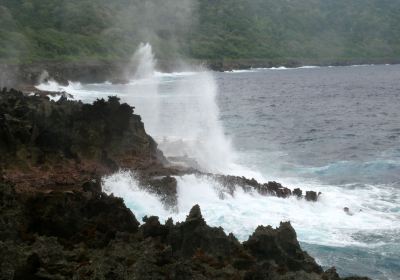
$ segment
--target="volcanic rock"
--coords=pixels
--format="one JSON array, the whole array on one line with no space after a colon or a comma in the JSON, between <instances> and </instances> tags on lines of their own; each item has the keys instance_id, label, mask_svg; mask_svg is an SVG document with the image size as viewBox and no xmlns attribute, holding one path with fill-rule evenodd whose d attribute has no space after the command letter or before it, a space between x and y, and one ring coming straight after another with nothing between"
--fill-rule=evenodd
<instances>
[{"instance_id":1,"label":"volcanic rock","mask_svg":"<svg viewBox=\"0 0 400 280\"><path fill-rule=\"evenodd\" d=\"M306 194L305 199L308 201L317 201L319 194L318 194L314 191L307 191Z\"/></svg>"},{"instance_id":2,"label":"volcanic rock","mask_svg":"<svg viewBox=\"0 0 400 280\"><path fill-rule=\"evenodd\" d=\"M161 166L165 159L152 138L146 133L140 116L133 114L134 108L126 104L121 104L117 97L109 97L107 101L101 99L89 104L61 99L57 102L51 101L46 97L40 96L28 96L19 91L3 89L0 93L0 151L2 155L1 165L2 171L1 176L8 181L16 184L17 189L36 188L52 188L56 186L79 185L95 176L99 177L113 172L120 168L128 168L134 170L140 170L152 166Z\"/></svg>"},{"instance_id":3,"label":"volcanic rock","mask_svg":"<svg viewBox=\"0 0 400 280\"><path fill-rule=\"evenodd\" d=\"M161 178L151 178L147 177L141 178L141 184L145 190L158 196L163 204L165 205L167 209L174 209L177 205L178 200L177 195L177 179L169 175Z\"/></svg>"},{"instance_id":4,"label":"volcanic rock","mask_svg":"<svg viewBox=\"0 0 400 280\"><path fill-rule=\"evenodd\" d=\"M223 175L205 174L210 178L214 179L218 182L224 187L223 191L233 195L237 187L242 188L245 192L255 191L264 196L276 196L282 198L287 198L293 196L300 198L304 198L308 201L317 201L319 194L313 191L306 192L306 196L302 196L302 190L298 188L293 190L293 191L288 188L283 186L279 183L275 182L270 182L262 184L258 182L254 179L249 179L244 177Z\"/></svg>"},{"instance_id":5,"label":"volcanic rock","mask_svg":"<svg viewBox=\"0 0 400 280\"><path fill-rule=\"evenodd\" d=\"M184 222L173 224L172 219L162 226L157 217L144 218L144 224L138 227L138 223L132 212L126 208L121 199L99 192L92 181L84 187L86 192L71 192L54 191L50 193L17 193L11 185L1 182L0 191L0 259L1 279L170 279L290 279L337 280L341 279L334 270L323 271L307 253L301 250L294 230L289 223L282 223L278 229L260 226L243 245L232 234L226 235L222 228L209 227L202 216L199 205L194 206Z\"/></svg>"}]
</instances>

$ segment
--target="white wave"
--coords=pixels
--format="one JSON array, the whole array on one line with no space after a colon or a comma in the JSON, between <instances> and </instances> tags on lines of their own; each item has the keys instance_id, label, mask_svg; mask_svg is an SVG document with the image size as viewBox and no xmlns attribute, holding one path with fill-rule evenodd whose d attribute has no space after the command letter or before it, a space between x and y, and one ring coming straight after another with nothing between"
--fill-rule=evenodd
<instances>
[{"instance_id":1,"label":"white wave","mask_svg":"<svg viewBox=\"0 0 400 280\"><path fill-rule=\"evenodd\" d=\"M287 70L292 68L283 67L285 66L281 66L280 67L276 67L266 68L263 69L267 70Z\"/></svg>"},{"instance_id":2,"label":"white wave","mask_svg":"<svg viewBox=\"0 0 400 280\"><path fill-rule=\"evenodd\" d=\"M287 70L306 69L313 69L322 68L319 66L310 66L292 67L287 67L281 66L279 67L261 68L240 69L235 70L225 71L225 73L250 73L263 71L276 70Z\"/></svg>"},{"instance_id":3,"label":"white wave","mask_svg":"<svg viewBox=\"0 0 400 280\"><path fill-rule=\"evenodd\" d=\"M198 73L198 72L189 71L185 72L161 72L155 71L155 74L153 74L157 77L164 78L169 78L182 77L194 75Z\"/></svg>"},{"instance_id":4,"label":"white wave","mask_svg":"<svg viewBox=\"0 0 400 280\"><path fill-rule=\"evenodd\" d=\"M331 65L327 66L321 66L309 65L297 67L287 67L283 66L275 67L264 68L260 67L260 68L240 69L236 69L232 70L224 71L224 73L230 73L234 74L234 73L238 74L243 73L250 73L264 71L276 70L280 71L281 70L288 70L309 69L329 68L344 67L361 67L376 66L376 64L362 64L358 65L353 65L335 66ZM384 64L384 66L389 66L392 64Z\"/></svg>"},{"instance_id":5,"label":"white wave","mask_svg":"<svg viewBox=\"0 0 400 280\"><path fill-rule=\"evenodd\" d=\"M116 95L116 92L112 91L99 91L98 89L105 86L109 86L112 84L108 82L98 84L94 84L84 85L79 82L74 82L68 81L68 85L62 85L53 80L49 80L40 84L34 87L38 89L43 91L58 92L61 94L53 97L48 96L51 99L57 101L61 97L63 93L69 93L66 95L67 99L72 100L79 100L87 103L92 102L99 98L106 98L110 96Z\"/></svg>"},{"instance_id":6,"label":"white wave","mask_svg":"<svg viewBox=\"0 0 400 280\"><path fill-rule=\"evenodd\" d=\"M348 67L362 67L371 66L375 66L375 64L361 64L359 65L351 65Z\"/></svg>"},{"instance_id":7,"label":"white wave","mask_svg":"<svg viewBox=\"0 0 400 280\"><path fill-rule=\"evenodd\" d=\"M290 221L296 230L300 241L312 244L335 246L377 246L382 245L382 241L372 243L356 239L357 233L374 233L378 234L384 230L390 230L400 233L399 215L388 211L388 207L393 207L394 203L385 202L379 199L383 189L371 187L365 190L348 190L336 187L306 186L318 190L322 190L323 194L318 202L314 203L294 198L284 199L273 197L263 197L256 193L245 193L239 188L233 197L225 193L222 200L220 194L221 188L215 181L190 175L177 177L178 187L178 212L168 212L156 197L140 189L137 183L129 172L120 172L103 179L103 187L106 192L124 198L126 204L135 214L139 219L146 215L157 215L163 221L170 217L177 221L183 221L193 205L199 204L205 219L210 226L222 226L227 233L232 232L241 240L246 240L258 225L266 225L279 226L280 221ZM343 207L348 207L355 214L351 217L343 211Z\"/></svg>"},{"instance_id":8,"label":"white wave","mask_svg":"<svg viewBox=\"0 0 400 280\"><path fill-rule=\"evenodd\" d=\"M320 66L316 66L308 65L310 66L305 65L307 66L293 67L284 67L284 66L268 68L257 68L255 69L262 70L289 70L306 69L317 69L322 67Z\"/></svg>"},{"instance_id":9,"label":"white wave","mask_svg":"<svg viewBox=\"0 0 400 280\"><path fill-rule=\"evenodd\" d=\"M297 67L297 69L314 69L321 68L321 66L300 66L302 67Z\"/></svg>"},{"instance_id":10,"label":"white wave","mask_svg":"<svg viewBox=\"0 0 400 280\"><path fill-rule=\"evenodd\" d=\"M155 84L157 85L161 83L172 82L176 81L176 79L182 78L198 74L198 72L173 72L169 73L165 72L161 72L155 71L153 75L154 76L143 78L134 78L129 80L128 85L133 85L131 86L140 85L146 85Z\"/></svg>"},{"instance_id":11,"label":"white wave","mask_svg":"<svg viewBox=\"0 0 400 280\"><path fill-rule=\"evenodd\" d=\"M106 82L96 83L91 83L87 85L98 86L112 86L113 84L113 83L109 81L104 81ZM117 82L116 84L118 84Z\"/></svg>"},{"instance_id":12,"label":"white wave","mask_svg":"<svg viewBox=\"0 0 400 280\"><path fill-rule=\"evenodd\" d=\"M156 213L160 215L160 217L165 217L169 215L169 213L155 196L144 191L140 189L138 184L133 173L122 171L113 175L103 178L103 191L110 194L112 193L115 195L124 199L126 205L133 210L135 215L140 222L144 216ZM149 209L153 209L150 212Z\"/></svg>"},{"instance_id":13,"label":"white wave","mask_svg":"<svg viewBox=\"0 0 400 280\"><path fill-rule=\"evenodd\" d=\"M250 68L252 69L243 69L233 70L223 71L226 73L248 73L257 72L258 70L254 68Z\"/></svg>"},{"instance_id":14,"label":"white wave","mask_svg":"<svg viewBox=\"0 0 400 280\"><path fill-rule=\"evenodd\" d=\"M133 85L131 86L140 85L155 85L157 86L160 81L160 80L155 77L151 77L153 78L134 79L129 80L128 85Z\"/></svg>"},{"instance_id":15,"label":"white wave","mask_svg":"<svg viewBox=\"0 0 400 280\"><path fill-rule=\"evenodd\" d=\"M56 101L55 102L59 101L62 96L63 95L57 95L53 96L51 95L46 96L52 101Z\"/></svg>"},{"instance_id":16,"label":"white wave","mask_svg":"<svg viewBox=\"0 0 400 280\"><path fill-rule=\"evenodd\" d=\"M63 86L58 83L54 80L48 80L48 81L38 84L40 85L34 86L38 89L44 91L57 92L61 92L65 91L65 86Z\"/></svg>"}]
</instances>

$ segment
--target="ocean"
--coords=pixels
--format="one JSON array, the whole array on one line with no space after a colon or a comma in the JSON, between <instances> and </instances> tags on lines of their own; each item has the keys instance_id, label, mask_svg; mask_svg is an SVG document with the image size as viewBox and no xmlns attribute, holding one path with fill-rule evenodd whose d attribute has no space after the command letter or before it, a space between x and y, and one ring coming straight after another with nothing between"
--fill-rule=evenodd
<instances>
[{"instance_id":1,"label":"ocean","mask_svg":"<svg viewBox=\"0 0 400 280\"><path fill-rule=\"evenodd\" d=\"M191 72L164 73L154 72L155 59L148 56L145 60L146 75L133 76L129 84L90 84L70 83L66 88L51 81L37 86L45 90L64 90L85 103L114 94L135 107L135 112L141 115L148 133L153 136L166 156L178 156L193 159L201 170L216 173L238 175L256 179L261 182L277 181L288 187L319 191L322 195L317 203L289 198L263 197L255 193L247 193L239 190L232 196L228 194L221 195L219 184L211 180L189 175L178 178L178 206L174 211L166 209L157 198L139 188L132 172L122 171L103 179L103 190L122 197L138 219L146 215L157 215L163 220L171 217L176 221L184 220L193 204L199 204L205 219L211 226L222 226L227 233L232 232L244 242L259 224L278 226L280 221L290 221L296 230L301 245L324 267L336 266L341 276L358 275L368 276L374 279L400 279L400 65L370 65L364 66L255 69L220 73L203 71ZM344 207L348 207L351 215L344 212Z\"/></svg>"}]
</instances>

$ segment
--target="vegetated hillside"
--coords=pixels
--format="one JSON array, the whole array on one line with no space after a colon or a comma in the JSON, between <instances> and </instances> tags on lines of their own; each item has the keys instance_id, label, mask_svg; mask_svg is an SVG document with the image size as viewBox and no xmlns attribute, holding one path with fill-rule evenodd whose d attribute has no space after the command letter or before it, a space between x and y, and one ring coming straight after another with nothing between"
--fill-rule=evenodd
<instances>
[{"instance_id":1,"label":"vegetated hillside","mask_svg":"<svg viewBox=\"0 0 400 280\"><path fill-rule=\"evenodd\" d=\"M358 59L398 59L400 55L400 1L394 0L298 0L294 1L258 0L111 0L0 0L0 60L25 62L51 60L105 59L109 60L122 59L130 56L141 41L148 41L154 46L157 56L164 59L177 56L200 59L267 59L281 61L293 59L303 61L344 61Z\"/></svg>"}]
</instances>

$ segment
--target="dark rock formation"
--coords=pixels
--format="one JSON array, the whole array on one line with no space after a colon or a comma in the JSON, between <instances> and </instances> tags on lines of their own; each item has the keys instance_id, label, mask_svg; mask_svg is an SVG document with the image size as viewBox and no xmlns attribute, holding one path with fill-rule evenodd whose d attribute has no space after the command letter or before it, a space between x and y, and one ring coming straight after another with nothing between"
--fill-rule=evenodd
<instances>
[{"instance_id":1,"label":"dark rock formation","mask_svg":"<svg viewBox=\"0 0 400 280\"><path fill-rule=\"evenodd\" d=\"M237 187L241 187L243 190L248 191L256 190L260 194L265 196L269 195L272 196L276 196L282 198L287 198L291 196L295 196L299 198L303 198L302 191L301 189L294 189L293 191L288 188L283 186L279 183L275 182L270 182L262 184L258 182L254 179L248 179L244 177L221 175L207 174L207 176L214 179L220 183L224 187L223 191L233 195ZM318 194L314 191L307 191L304 197L307 201L317 201L320 194L319 192Z\"/></svg>"},{"instance_id":2,"label":"dark rock formation","mask_svg":"<svg viewBox=\"0 0 400 280\"><path fill-rule=\"evenodd\" d=\"M211 180L211 183L219 182L219 196L222 200L227 196L234 196L238 188L242 189L246 192L256 192L264 196L275 196L281 198L288 198L292 196L309 201L313 202L317 201L320 194L313 191L307 191L305 196L302 195L302 190L298 188L292 191L288 188L284 187L280 184L276 182L260 183L253 179L248 179L243 177L224 175L206 174L196 171L195 170L194 174L200 178ZM157 196L163 204L165 208L172 211L177 210L178 199L177 194L177 180L169 175L165 176L149 177L147 172L144 176L136 176L141 185L142 189ZM190 169L187 173L192 173ZM174 175L180 175L178 173Z\"/></svg>"},{"instance_id":3,"label":"dark rock formation","mask_svg":"<svg viewBox=\"0 0 400 280\"><path fill-rule=\"evenodd\" d=\"M316 201L319 195L319 192L318 194L314 191L307 191L306 194L305 199L308 201Z\"/></svg>"},{"instance_id":4,"label":"dark rock formation","mask_svg":"<svg viewBox=\"0 0 400 280\"><path fill-rule=\"evenodd\" d=\"M149 177L142 178L141 183L143 187L149 192L157 195L165 206L170 209L176 207L178 201L177 194L177 181L174 177L168 176L158 178L147 178Z\"/></svg>"},{"instance_id":5,"label":"dark rock formation","mask_svg":"<svg viewBox=\"0 0 400 280\"><path fill-rule=\"evenodd\" d=\"M310 273L312 272L321 273L322 269L307 253L302 251L298 242L296 234L290 223L286 222L287 223L281 223L279 228L274 230L272 227L268 226L267 227L259 226L250 238L244 243L244 247L250 251L259 261L266 260L272 260L277 264L284 267L285 271L292 271L303 270Z\"/></svg>"},{"instance_id":6,"label":"dark rock formation","mask_svg":"<svg viewBox=\"0 0 400 280\"><path fill-rule=\"evenodd\" d=\"M298 197L299 198L303 197L302 196L302 190L298 188L297 188L293 190L292 194Z\"/></svg>"},{"instance_id":7,"label":"dark rock formation","mask_svg":"<svg viewBox=\"0 0 400 280\"><path fill-rule=\"evenodd\" d=\"M199 206L194 206L184 222L175 224L169 219L163 226L156 217L144 218L144 224L139 227L135 216L124 205L121 199L112 197L100 192L96 182L90 182L81 188L86 190L81 192L71 192L55 191L48 193L16 193L12 186L3 182L0 186L0 262L1 279L170 279L302 279L341 280L334 269L324 272L307 253L301 250L295 232L289 223L282 223L278 229L260 226L248 240L242 244L231 234L227 236L222 229L209 227L203 218Z\"/></svg>"},{"instance_id":8,"label":"dark rock formation","mask_svg":"<svg viewBox=\"0 0 400 280\"><path fill-rule=\"evenodd\" d=\"M69 101L62 97L58 102L51 102L47 97L39 96L27 96L17 91L3 89L0 93L0 144L2 176L6 179L19 185L28 187L34 185L36 189L42 186L71 185L85 181L95 176L100 176L113 171L119 168L144 169L148 166L161 166L165 160L156 143L145 131L140 116L133 114L133 107L120 103L118 97L109 97L108 101L101 99L96 101L92 105Z\"/></svg>"}]
</instances>

